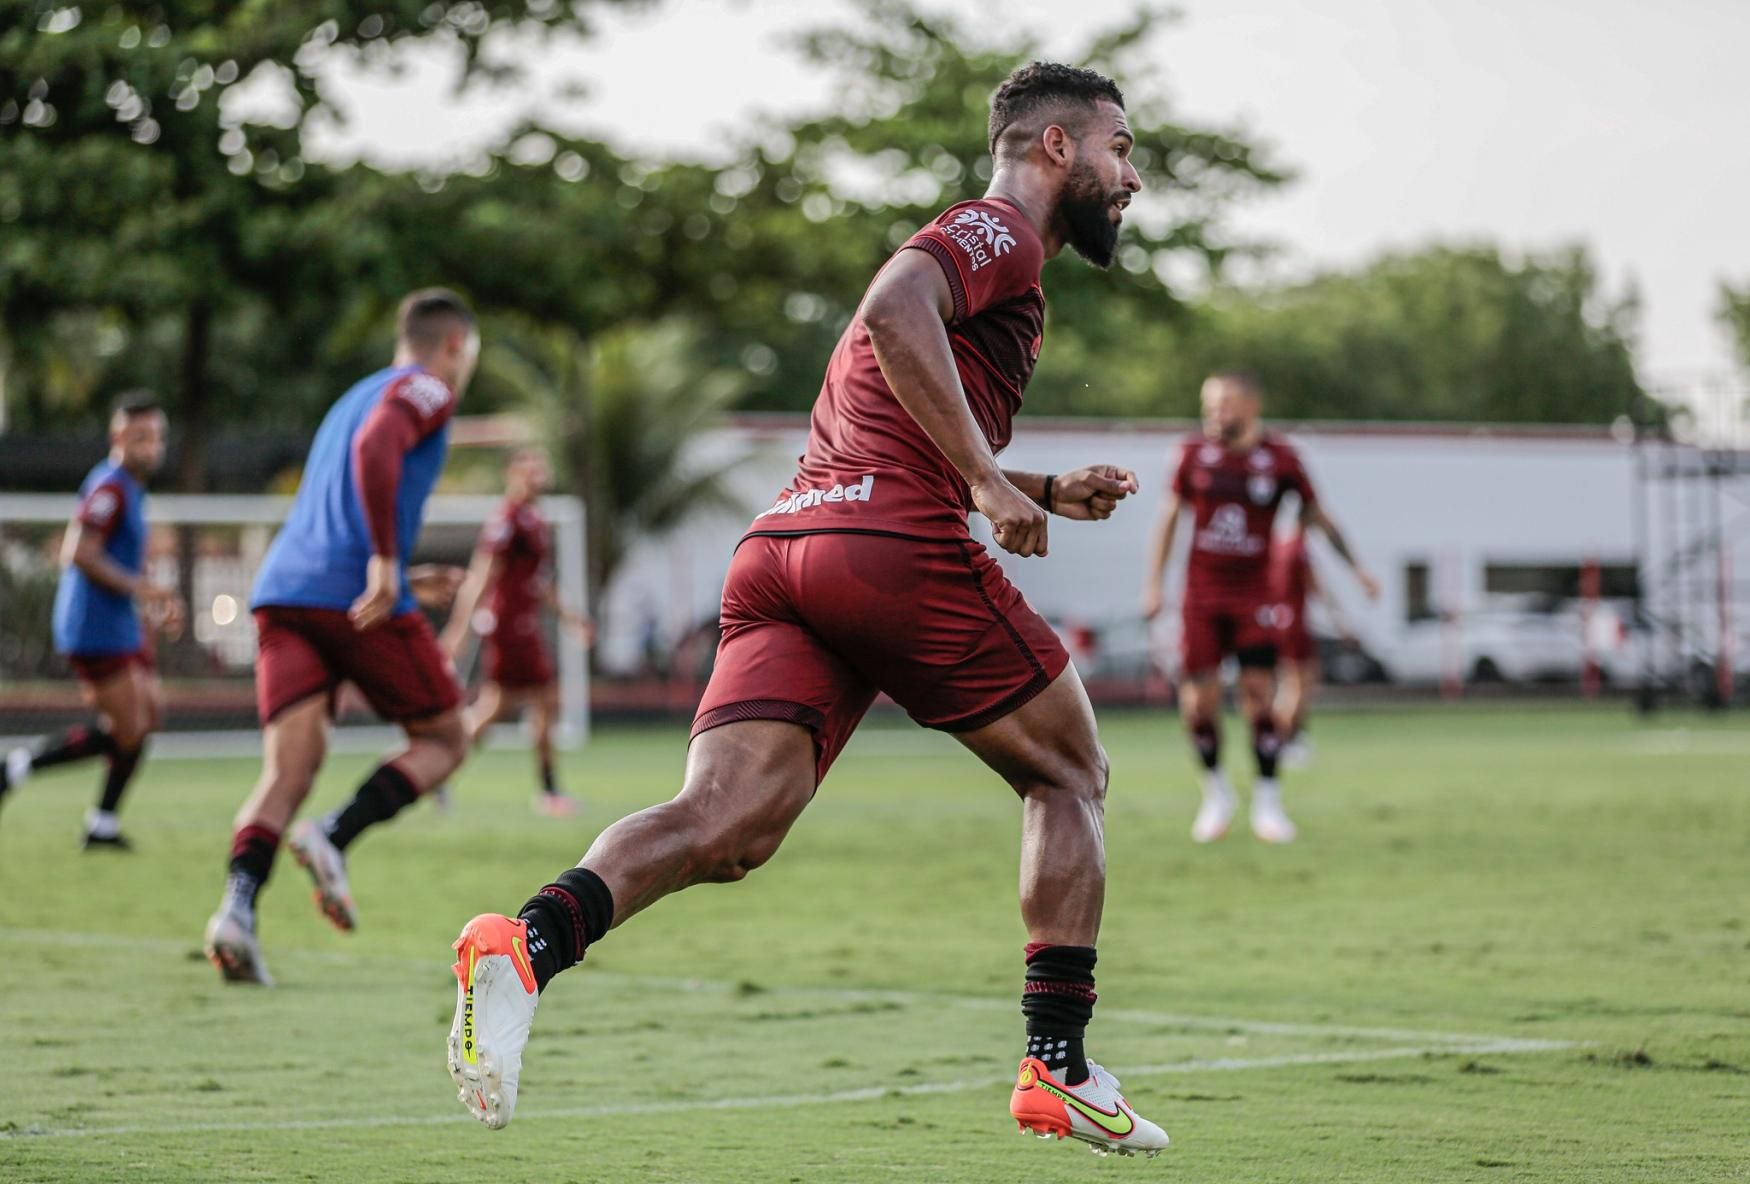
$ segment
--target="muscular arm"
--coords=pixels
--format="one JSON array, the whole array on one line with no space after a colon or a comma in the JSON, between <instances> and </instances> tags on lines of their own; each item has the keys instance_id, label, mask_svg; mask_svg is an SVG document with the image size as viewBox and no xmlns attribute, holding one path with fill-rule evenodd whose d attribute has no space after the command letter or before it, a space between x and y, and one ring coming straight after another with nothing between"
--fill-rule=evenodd
<instances>
[{"instance_id":1,"label":"muscular arm","mask_svg":"<svg viewBox=\"0 0 1750 1184\"><path fill-rule=\"evenodd\" d=\"M87 528L76 518L70 525L66 541L63 547L63 562L76 568L94 583L108 591L123 596L132 597L142 589L142 581L110 558L104 548L105 538L99 531Z\"/></svg>"},{"instance_id":2,"label":"muscular arm","mask_svg":"<svg viewBox=\"0 0 1750 1184\"><path fill-rule=\"evenodd\" d=\"M1158 613L1161 605L1161 589L1183 508L1183 500L1178 493L1168 493L1161 515L1152 533L1145 569L1145 581L1143 591L1144 615L1150 617Z\"/></svg>"},{"instance_id":3,"label":"muscular arm","mask_svg":"<svg viewBox=\"0 0 1750 1184\"><path fill-rule=\"evenodd\" d=\"M463 648L476 610L480 602L503 575L504 560L488 547L478 547L474 553L467 573L457 594L441 639L444 649L454 656Z\"/></svg>"},{"instance_id":4,"label":"muscular arm","mask_svg":"<svg viewBox=\"0 0 1750 1184\"><path fill-rule=\"evenodd\" d=\"M353 448L354 475L372 542L373 555L394 559L399 555L395 509L405 456L421 439L421 428L415 416L403 403L385 398L369 416L355 438Z\"/></svg>"},{"instance_id":5,"label":"muscular arm","mask_svg":"<svg viewBox=\"0 0 1750 1184\"><path fill-rule=\"evenodd\" d=\"M1301 518L1306 527L1321 530L1334 550L1350 568L1370 599L1377 598L1379 585L1369 571L1357 560L1339 529L1320 504L1316 502L1303 503Z\"/></svg>"},{"instance_id":6,"label":"muscular arm","mask_svg":"<svg viewBox=\"0 0 1750 1184\"><path fill-rule=\"evenodd\" d=\"M876 278L859 309L880 369L894 395L971 488L975 506L990 519L998 544L1020 555L1044 554L1046 545L1045 512L1006 479L972 413L957 371L945 324L955 314L952 290L940 263L922 250L902 250Z\"/></svg>"}]
</instances>

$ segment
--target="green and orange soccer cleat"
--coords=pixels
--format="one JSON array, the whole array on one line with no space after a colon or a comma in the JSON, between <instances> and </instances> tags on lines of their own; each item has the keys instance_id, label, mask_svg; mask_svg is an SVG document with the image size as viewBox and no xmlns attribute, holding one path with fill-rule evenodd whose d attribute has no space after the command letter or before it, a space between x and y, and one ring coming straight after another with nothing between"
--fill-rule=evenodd
<instances>
[{"instance_id":1,"label":"green and orange soccer cleat","mask_svg":"<svg viewBox=\"0 0 1750 1184\"><path fill-rule=\"evenodd\" d=\"M1011 1100L1011 1113L1023 1133L1031 1132L1042 1138L1069 1137L1085 1142L1097 1154L1131 1156L1140 1153L1152 1158L1169 1145L1169 1137L1162 1128L1137 1114L1121 1094L1118 1080L1090 1059L1088 1079L1072 1087L1056 1079L1042 1061L1029 1056L1022 1060Z\"/></svg>"},{"instance_id":2,"label":"green and orange soccer cleat","mask_svg":"<svg viewBox=\"0 0 1750 1184\"><path fill-rule=\"evenodd\" d=\"M457 1007L448 1041L449 1071L458 1088L458 1099L473 1116L490 1128L499 1129L510 1123L517 1099L521 1062L539 995L527 945L527 923L497 914L482 914L469 921L452 947L458 955L453 967L458 981Z\"/></svg>"}]
</instances>

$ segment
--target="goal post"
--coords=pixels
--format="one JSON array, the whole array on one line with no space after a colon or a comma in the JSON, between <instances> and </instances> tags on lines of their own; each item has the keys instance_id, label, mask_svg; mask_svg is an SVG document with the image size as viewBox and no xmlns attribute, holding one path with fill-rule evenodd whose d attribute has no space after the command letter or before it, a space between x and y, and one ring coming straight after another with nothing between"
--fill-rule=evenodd
<instances>
[{"instance_id":1,"label":"goal post","mask_svg":"<svg viewBox=\"0 0 1750 1184\"><path fill-rule=\"evenodd\" d=\"M282 495L150 494L148 564L154 580L182 588L188 603L187 639L159 653L166 686L168 733L201 731L239 734L256 731L251 690L257 643L247 601L261 563L293 500ZM76 497L59 494L0 494L0 737L35 732L36 722L70 708L65 667L52 653L50 616L61 534L76 508ZM429 498L420 540L410 562L467 565L481 528L503 503L493 496L440 495ZM538 502L554 538L552 572L561 604L588 615L585 505L574 496L547 496ZM589 732L589 668L585 648L547 621L560 682L561 720L555 740L568 749L586 742ZM339 750L384 742L385 730L374 718L347 711L334 732Z\"/></svg>"}]
</instances>

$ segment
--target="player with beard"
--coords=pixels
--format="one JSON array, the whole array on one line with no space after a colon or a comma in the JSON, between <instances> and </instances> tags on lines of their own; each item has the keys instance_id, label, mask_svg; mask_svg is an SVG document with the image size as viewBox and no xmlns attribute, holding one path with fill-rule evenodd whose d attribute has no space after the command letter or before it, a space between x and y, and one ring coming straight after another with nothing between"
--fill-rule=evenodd
<instances>
[{"instance_id":1,"label":"player with beard","mask_svg":"<svg viewBox=\"0 0 1750 1184\"><path fill-rule=\"evenodd\" d=\"M1181 443L1170 488L1152 540L1142 596L1142 615L1151 621L1163 610L1162 582L1184 508L1195 518L1182 609L1180 711L1205 772L1203 800L1191 831L1195 842L1211 842L1227 834L1238 802L1220 766L1221 665L1228 655L1238 660L1241 707L1251 723L1256 772L1250 819L1255 836L1269 843L1291 843L1298 832L1282 806L1277 770L1281 741L1274 709L1274 676L1282 614L1272 594L1269 564L1270 541L1279 506L1289 493L1299 497L1302 524L1322 530L1371 598L1378 585L1353 557L1344 538L1320 504L1296 451L1287 441L1262 429L1260 381L1248 372L1212 374L1201 390L1205 430Z\"/></svg>"},{"instance_id":2,"label":"player with beard","mask_svg":"<svg viewBox=\"0 0 1750 1184\"><path fill-rule=\"evenodd\" d=\"M1136 486L1133 474L1106 464L1053 475L1005 471L997 465L1040 349L1045 308L1039 269L1066 244L1100 267L1111 263L1124 207L1140 186L1119 88L1093 71L1037 62L1015 72L992 97L988 143L996 165L985 197L951 207L910 239L877 274L830 360L797 477L741 538L724 585L719 657L695 722L684 783L678 797L609 826L576 866L536 893L514 918L489 913L470 920L455 944L458 996L448 1058L464 1106L489 1127L505 1126L516 1104L523 1054L540 991L616 926L663 897L698 883L740 880L773 856L879 691L884 691L922 725L951 732L1011 785L1022 804L1021 913L1029 937L1022 1004L1028 1038L1010 1108L1021 1129L1082 1139L1103 1151L1156 1153L1167 1135L1128 1106L1112 1076L1086 1057L1082 1039L1094 1005L1095 948L1104 898L1103 805L1108 769L1087 697L1060 641L967 530L968 512L986 514L999 547L1020 557L1046 554L1048 515L1104 520Z\"/></svg>"},{"instance_id":3,"label":"player with beard","mask_svg":"<svg viewBox=\"0 0 1750 1184\"><path fill-rule=\"evenodd\" d=\"M79 507L64 536L61 573L53 611L53 641L78 678L84 703L96 713L96 719L43 742L37 751L18 747L0 758L0 800L34 774L58 766L102 756L106 766L99 802L86 816L83 846L86 850L131 850L131 845L121 832L117 811L142 759L147 738L157 729L162 712L162 691L141 619L142 613L173 636L181 631L184 606L174 589L156 584L145 575L147 540L145 482L163 463L167 432L166 419L156 400L147 392L130 392L116 400L109 425L110 453L91 470L81 486Z\"/></svg>"}]
</instances>

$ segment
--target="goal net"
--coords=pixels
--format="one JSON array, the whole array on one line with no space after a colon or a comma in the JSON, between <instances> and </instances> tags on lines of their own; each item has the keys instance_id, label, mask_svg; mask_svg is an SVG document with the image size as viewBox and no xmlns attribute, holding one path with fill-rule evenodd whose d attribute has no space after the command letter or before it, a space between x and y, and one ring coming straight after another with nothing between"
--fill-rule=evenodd
<instances>
[{"instance_id":1,"label":"goal net","mask_svg":"<svg viewBox=\"0 0 1750 1184\"><path fill-rule=\"evenodd\" d=\"M155 581L180 588L188 608L188 626L179 640L158 639L155 653L166 691L165 733L158 746L196 754L238 753L259 747L253 692L256 634L247 603L259 566L292 501L285 496L151 494L148 506L148 568ZM51 621L62 536L77 503L72 495L0 494L0 740L37 734L86 715L65 662L53 652ZM434 496L412 562L467 565L482 525L502 503L486 496ZM553 531L553 574L561 604L587 613L584 505L577 497L544 497L539 504ZM588 655L550 619L544 624L560 676L562 714L557 742L572 748L588 738ZM336 750L366 749L389 742L391 734L356 697L343 694L335 741ZM474 645L457 665L465 683L472 680L479 648ZM506 740L518 731L507 724L500 730ZM433 627L441 627L445 613L437 613Z\"/></svg>"}]
</instances>

